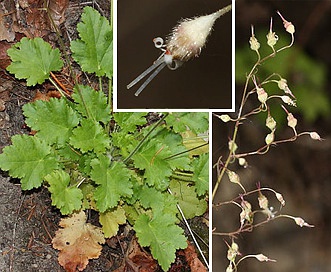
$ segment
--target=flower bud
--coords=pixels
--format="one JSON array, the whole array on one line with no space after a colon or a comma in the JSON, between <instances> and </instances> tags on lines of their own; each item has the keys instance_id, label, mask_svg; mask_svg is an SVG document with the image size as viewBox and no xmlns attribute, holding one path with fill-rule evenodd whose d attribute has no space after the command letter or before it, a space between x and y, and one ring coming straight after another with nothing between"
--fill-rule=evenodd
<instances>
[{"instance_id":1,"label":"flower bud","mask_svg":"<svg viewBox=\"0 0 331 272\"><path fill-rule=\"evenodd\" d=\"M217 117L222 120L222 121L226 123L227 122L231 120L230 116L226 114L224 114Z\"/></svg>"},{"instance_id":2,"label":"flower bud","mask_svg":"<svg viewBox=\"0 0 331 272\"><path fill-rule=\"evenodd\" d=\"M310 137L314 140L317 140L322 141L322 139L318 133L316 132L311 132L309 133Z\"/></svg>"},{"instance_id":3,"label":"flower bud","mask_svg":"<svg viewBox=\"0 0 331 272\"><path fill-rule=\"evenodd\" d=\"M295 223L301 227L305 226L306 227L314 227L314 225L311 225L306 222L300 217L295 217L293 218L295 222Z\"/></svg>"},{"instance_id":4,"label":"flower bud","mask_svg":"<svg viewBox=\"0 0 331 272\"><path fill-rule=\"evenodd\" d=\"M258 197L259 207L264 210L269 210L268 201L267 197L260 192Z\"/></svg>"},{"instance_id":5,"label":"flower bud","mask_svg":"<svg viewBox=\"0 0 331 272\"><path fill-rule=\"evenodd\" d=\"M283 194L279 194L281 193L276 192L276 197L283 207L284 205L285 207L285 201L282 195Z\"/></svg>"},{"instance_id":6,"label":"flower bud","mask_svg":"<svg viewBox=\"0 0 331 272\"><path fill-rule=\"evenodd\" d=\"M250 48L255 51L258 51L260 47L260 44L256 38L254 34L254 29L253 25L251 26L252 36L251 36L249 41L250 45Z\"/></svg>"},{"instance_id":7,"label":"flower bud","mask_svg":"<svg viewBox=\"0 0 331 272\"><path fill-rule=\"evenodd\" d=\"M240 179L239 175L232 171L228 170L227 169L227 174L229 178L230 182L238 184L240 184Z\"/></svg>"},{"instance_id":8,"label":"flower bud","mask_svg":"<svg viewBox=\"0 0 331 272\"><path fill-rule=\"evenodd\" d=\"M245 169L248 165L248 164L246 160L246 159L241 157L241 158L238 159L238 161L239 165L244 167Z\"/></svg>"},{"instance_id":9,"label":"flower bud","mask_svg":"<svg viewBox=\"0 0 331 272\"><path fill-rule=\"evenodd\" d=\"M246 221L250 224L254 223L253 222L253 215L252 208L251 204L247 201L243 200L241 203L242 211L240 214L240 218L241 226L243 226L245 221Z\"/></svg>"},{"instance_id":10,"label":"flower bud","mask_svg":"<svg viewBox=\"0 0 331 272\"><path fill-rule=\"evenodd\" d=\"M283 102L291 106L297 107L296 106L295 100L294 102L289 96L283 95L285 96L280 96Z\"/></svg>"},{"instance_id":11,"label":"flower bud","mask_svg":"<svg viewBox=\"0 0 331 272\"><path fill-rule=\"evenodd\" d=\"M283 78L282 78L278 81L278 85L279 89L284 90L285 92L285 90L288 85L287 84L287 80Z\"/></svg>"},{"instance_id":12,"label":"flower bud","mask_svg":"<svg viewBox=\"0 0 331 272\"><path fill-rule=\"evenodd\" d=\"M286 20L284 18L278 10L277 12L281 18L283 22L284 27L288 33L290 33L292 36L295 32L295 28L294 25L290 22L289 22Z\"/></svg>"},{"instance_id":13,"label":"flower bud","mask_svg":"<svg viewBox=\"0 0 331 272\"><path fill-rule=\"evenodd\" d=\"M279 89L283 90L286 94L289 94L292 98L296 98L295 97L289 88L287 84L287 80L282 78L278 81L278 85Z\"/></svg>"},{"instance_id":14,"label":"flower bud","mask_svg":"<svg viewBox=\"0 0 331 272\"><path fill-rule=\"evenodd\" d=\"M257 91L258 99L262 104L265 104L267 100L268 96L268 95L263 88L261 88L257 87Z\"/></svg>"},{"instance_id":15,"label":"flower bud","mask_svg":"<svg viewBox=\"0 0 331 272\"><path fill-rule=\"evenodd\" d=\"M295 128L297 124L297 119L294 117L292 113L288 113L287 119L288 123L288 126L295 130Z\"/></svg>"},{"instance_id":16,"label":"flower bud","mask_svg":"<svg viewBox=\"0 0 331 272\"><path fill-rule=\"evenodd\" d=\"M236 257L239 253L239 247L237 243L233 242L232 241L231 247L228 245L227 259L231 262L234 262Z\"/></svg>"},{"instance_id":17,"label":"flower bud","mask_svg":"<svg viewBox=\"0 0 331 272\"><path fill-rule=\"evenodd\" d=\"M262 254L258 254L253 256L259 261L262 262L267 262L269 261L276 262L276 260L271 259L266 256Z\"/></svg>"},{"instance_id":18,"label":"flower bud","mask_svg":"<svg viewBox=\"0 0 331 272\"><path fill-rule=\"evenodd\" d=\"M275 32L272 31L272 19L271 17L270 25L270 29L268 34L266 35L267 39L267 43L274 51L274 46L277 42L278 41L278 37L275 33Z\"/></svg>"},{"instance_id":19,"label":"flower bud","mask_svg":"<svg viewBox=\"0 0 331 272\"><path fill-rule=\"evenodd\" d=\"M230 263L226 269L226 272L233 272L233 266L231 261Z\"/></svg>"},{"instance_id":20,"label":"flower bud","mask_svg":"<svg viewBox=\"0 0 331 272\"><path fill-rule=\"evenodd\" d=\"M274 132L272 132L268 134L265 138L265 142L268 146L269 145L274 141Z\"/></svg>"},{"instance_id":21,"label":"flower bud","mask_svg":"<svg viewBox=\"0 0 331 272\"><path fill-rule=\"evenodd\" d=\"M271 117L270 112L268 112L268 115L266 121L266 126L272 131L274 131L276 127L276 122L272 116Z\"/></svg>"}]
</instances>

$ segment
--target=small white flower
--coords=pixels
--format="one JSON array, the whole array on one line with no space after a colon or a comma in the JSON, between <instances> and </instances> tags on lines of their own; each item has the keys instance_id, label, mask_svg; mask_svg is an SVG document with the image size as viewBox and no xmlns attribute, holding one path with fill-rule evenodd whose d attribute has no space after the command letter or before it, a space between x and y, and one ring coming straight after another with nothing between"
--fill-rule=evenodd
<instances>
[{"instance_id":1,"label":"small white flower","mask_svg":"<svg viewBox=\"0 0 331 272\"><path fill-rule=\"evenodd\" d=\"M276 197L283 207L284 205L285 207L285 201L282 195L283 194L279 194L281 193L276 192Z\"/></svg>"},{"instance_id":2,"label":"small white flower","mask_svg":"<svg viewBox=\"0 0 331 272\"><path fill-rule=\"evenodd\" d=\"M258 51L260 47L260 44L255 36L254 32L254 28L252 24L251 29L252 34L249 41L250 45L250 48L255 51Z\"/></svg>"},{"instance_id":3,"label":"small white flower","mask_svg":"<svg viewBox=\"0 0 331 272\"><path fill-rule=\"evenodd\" d=\"M274 135L275 137L274 132L272 132L268 134L267 135L265 138L265 142L268 146L269 145L274 141Z\"/></svg>"},{"instance_id":4,"label":"small white flower","mask_svg":"<svg viewBox=\"0 0 331 272\"><path fill-rule=\"evenodd\" d=\"M306 222L300 217L294 217L293 220L294 218L295 223L301 227L309 227L311 228L315 226L313 225L311 225Z\"/></svg>"},{"instance_id":5,"label":"small white flower","mask_svg":"<svg viewBox=\"0 0 331 272\"><path fill-rule=\"evenodd\" d=\"M271 259L266 256L262 254L258 254L253 256L255 257L255 258L261 262L267 262L269 261L276 262L276 260Z\"/></svg>"},{"instance_id":6,"label":"small white flower","mask_svg":"<svg viewBox=\"0 0 331 272\"><path fill-rule=\"evenodd\" d=\"M265 104L268 98L268 95L263 88L259 88L258 86L257 90L258 100L263 104Z\"/></svg>"},{"instance_id":7,"label":"small white flower","mask_svg":"<svg viewBox=\"0 0 331 272\"><path fill-rule=\"evenodd\" d=\"M283 102L291 106L296 106L295 100L294 102L289 96L283 95L284 96L280 96Z\"/></svg>"},{"instance_id":8,"label":"small white flower","mask_svg":"<svg viewBox=\"0 0 331 272\"><path fill-rule=\"evenodd\" d=\"M284 18L278 10L277 12L281 18L283 22L284 27L288 33L290 33L292 36L295 32L295 29L294 25L290 22L289 22L285 19Z\"/></svg>"},{"instance_id":9,"label":"small white flower","mask_svg":"<svg viewBox=\"0 0 331 272\"><path fill-rule=\"evenodd\" d=\"M309 133L310 137L314 140L317 140L322 141L322 139L318 133L316 132L311 132Z\"/></svg>"},{"instance_id":10,"label":"small white flower","mask_svg":"<svg viewBox=\"0 0 331 272\"><path fill-rule=\"evenodd\" d=\"M222 121L226 123L227 122L231 120L230 116L226 114L224 114L217 117L222 120Z\"/></svg>"}]
</instances>

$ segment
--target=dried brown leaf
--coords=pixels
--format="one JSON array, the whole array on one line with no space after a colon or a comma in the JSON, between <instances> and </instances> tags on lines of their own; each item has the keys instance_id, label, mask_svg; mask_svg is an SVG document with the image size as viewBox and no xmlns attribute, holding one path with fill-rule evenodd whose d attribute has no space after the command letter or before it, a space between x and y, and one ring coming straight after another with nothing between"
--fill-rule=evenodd
<instances>
[{"instance_id":1,"label":"dried brown leaf","mask_svg":"<svg viewBox=\"0 0 331 272\"><path fill-rule=\"evenodd\" d=\"M56 26L58 26L62 23L63 23L65 19L64 15L69 3L69 0L54 0L49 2L49 8L50 14Z\"/></svg>"},{"instance_id":2,"label":"dried brown leaf","mask_svg":"<svg viewBox=\"0 0 331 272\"><path fill-rule=\"evenodd\" d=\"M104 236L100 228L86 222L86 216L83 210L79 214L74 214L70 217L62 219L59 224L62 228L57 231L55 236L52 241L53 247L56 249L60 250L58 260L60 265L64 267L66 271L71 272L78 270L83 271L87 266L89 259L95 259L100 256L102 248L101 244L105 243Z\"/></svg>"},{"instance_id":3,"label":"dried brown leaf","mask_svg":"<svg viewBox=\"0 0 331 272\"><path fill-rule=\"evenodd\" d=\"M157 271L158 269L158 265L157 263L152 256L143 250L138 243L136 238L135 238L129 243L127 251L125 255L123 264L117 269L113 272L131 271L140 272L150 272Z\"/></svg>"},{"instance_id":4,"label":"dried brown leaf","mask_svg":"<svg viewBox=\"0 0 331 272\"><path fill-rule=\"evenodd\" d=\"M188 244L188 246L184 251L186 259L191 269L191 271L200 272L207 272L206 268L199 259L194 247L192 244Z\"/></svg>"}]
</instances>

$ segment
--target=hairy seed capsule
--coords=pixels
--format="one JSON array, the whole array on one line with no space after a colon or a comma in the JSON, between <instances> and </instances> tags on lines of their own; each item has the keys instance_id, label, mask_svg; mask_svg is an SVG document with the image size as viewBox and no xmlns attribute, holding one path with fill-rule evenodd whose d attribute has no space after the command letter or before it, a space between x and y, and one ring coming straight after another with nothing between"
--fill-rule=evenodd
<instances>
[{"instance_id":1,"label":"hairy seed capsule","mask_svg":"<svg viewBox=\"0 0 331 272\"><path fill-rule=\"evenodd\" d=\"M163 68L167 66L171 70L175 70L183 64L183 62L190 60L191 58L199 56L200 53L206 42L207 38L211 32L213 25L218 18L232 9L232 5L229 5L209 15L182 20L173 30L172 34L167 39L165 44L163 43L163 39L159 37L153 40L155 47L163 51L162 55L148 68L131 82L127 85L127 89L129 89L135 85L149 74L149 76L136 92L135 95L138 96L144 89Z\"/></svg>"},{"instance_id":2,"label":"hairy seed capsule","mask_svg":"<svg viewBox=\"0 0 331 272\"><path fill-rule=\"evenodd\" d=\"M166 39L167 48L174 60L178 60L183 62L191 59L200 55L201 51L205 44L215 22L219 17L230 10L231 6L224 7L225 8L211 14L182 20L173 30L172 34Z\"/></svg>"}]
</instances>

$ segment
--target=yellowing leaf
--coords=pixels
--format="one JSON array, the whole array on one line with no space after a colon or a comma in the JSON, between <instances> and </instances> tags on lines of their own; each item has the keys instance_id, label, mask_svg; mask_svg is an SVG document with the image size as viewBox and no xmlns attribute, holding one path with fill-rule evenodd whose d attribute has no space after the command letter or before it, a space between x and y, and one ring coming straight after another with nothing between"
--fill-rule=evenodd
<instances>
[{"instance_id":1,"label":"yellowing leaf","mask_svg":"<svg viewBox=\"0 0 331 272\"><path fill-rule=\"evenodd\" d=\"M53 247L61 251L58 258L59 263L69 272L82 271L85 269L88 263L89 259L95 259L100 256L102 248L101 244L105 243L105 241L101 228L92 225L86 222L86 216L83 210L80 213L71 215L71 217L65 218L60 221L60 226L64 229L59 229L52 241Z\"/></svg>"},{"instance_id":2,"label":"yellowing leaf","mask_svg":"<svg viewBox=\"0 0 331 272\"><path fill-rule=\"evenodd\" d=\"M188 183L183 181L176 180L172 180L170 183L170 187L172 192L176 199L178 199L178 203L182 210L186 218L189 219L193 218L195 216L199 216L203 214L206 210L207 208L207 201L203 198L198 198L197 194L196 196L195 188Z\"/></svg>"},{"instance_id":3,"label":"yellowing leaf","mask_svg":"<svg viewBox=\"0 0 331 272\"><path fill-rule=\"evenodd\" d=\"M191 151L189 152L190 156L199 155L210 152L209 151L209 145L206 145L207 142L203 139L202 138L197 136L194 132L188 130L180 134L183 136L183 143L186 148Z\"/></svg>"},{"instance_id":4,"label":"yellowing leaf","mask_svg":"<svg viewBox=\"0 0 331 272\"><path fill-rule=\"evenodd\" d=\"M126 218L124 209L120 206L117 207L117 208L111 211L103 213L100 213L99 221L102 225L104 227L102 227L105 237L109 238L110 237L115 236L119 228L119 225L122 224L126 223Z\"/></svg>"}]
</instances>

